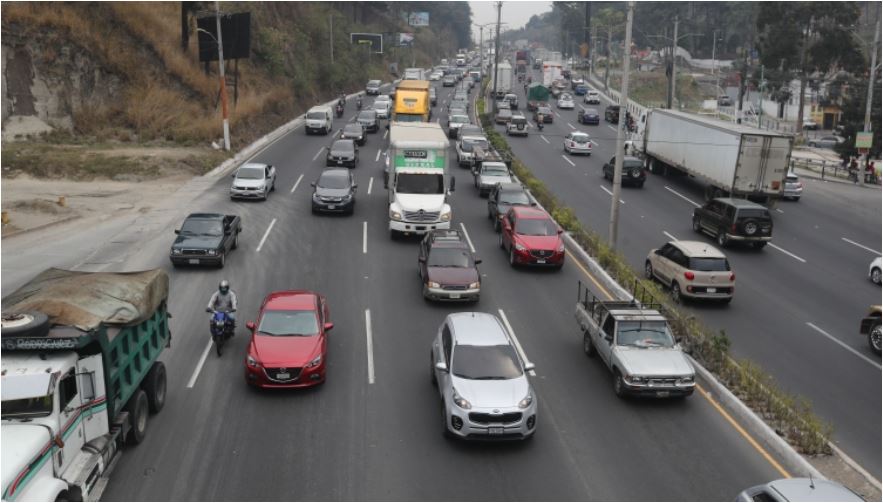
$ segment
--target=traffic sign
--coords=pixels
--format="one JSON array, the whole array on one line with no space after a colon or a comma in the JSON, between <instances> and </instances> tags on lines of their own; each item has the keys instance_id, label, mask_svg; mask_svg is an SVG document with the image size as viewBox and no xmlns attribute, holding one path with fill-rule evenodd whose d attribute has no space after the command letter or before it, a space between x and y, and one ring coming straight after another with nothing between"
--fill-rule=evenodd
<instances>
[{"instance_id":1,"label":"traffic sign","mask_svg":"<svg viewBox=\"0 0 883 503\"><path fill-rule=\"evenodd\" d=\"M856 138L855 147L861 149L868 149L872 147L873 141L873 132L856 132Z\"/></svg>"}]
</instances>

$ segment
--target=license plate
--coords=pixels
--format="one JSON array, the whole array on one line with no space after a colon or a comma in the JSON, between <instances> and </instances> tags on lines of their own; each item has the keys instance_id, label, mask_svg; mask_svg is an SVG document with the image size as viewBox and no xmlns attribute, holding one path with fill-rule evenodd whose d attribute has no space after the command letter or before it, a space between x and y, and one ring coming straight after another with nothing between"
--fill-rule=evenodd
<instances>
[{"instance_id":1,"label":"license plate","mask_svg":"<svg viewBox=\"0 0 883 503\"><path fill-rule=\"evenodd\" d=\"M288 379L290 378L290 374L288 373L277 373L276 376L277 379L282 380Z\"/></svg>"},{"instance_id":2,"label":"license plate","mask_svg":"<svg viewBox=\"0 0 883 503\"><path fill-rule=\"evenodd\" d=\"M491 435L502 435L504 432L504 428L500 427L490 427L487 432Z\"/></svg>"},{"instance_id":3,"label":"license plate","mask_svg":"<svg viewBox=\"0 0 883 503\"><path fill-rule=\"evenodd\" d=\"M536 263L541 264L545 264L546 262L546 260L544 259L537 259Z\"/></svg>"},{"instance_id":4,"label":"license plate","mask_svg":"<svg viewBox=\"0 0 883 503\"><path fill-rule=\"evenodd\" d=\"M426 230L426 226L415 226L416 230Z\"/></svg>"},{"instance_id":5,"label":"license plate","mask_svg":"<svg viewBox=\"0 0 883 503\"><path fill-rule=\"evenodd\" d=\"M657 391L656 394L657 397L664 398L669 396L670 392L668 391Z\"/></svg>"},{"instance_id":6,"label":"license plate","mask_svg":"<svg viewBox=\"0 0 883 503\"><path fill-rule=\"evenodd\" d=\"M341 165L342 163L341 159L340 161L339 159L337 162L338 165Z\"/></svg>"},{"instance_id":7,"label":"license plate","mask_svg":"<svg viewBox=\"0 0 883 503\"><path fill-rule=\"evenodd\" d=\"M192 265L198 265L199 263L199 259L189 259L188 263Z\"/></svg>"},{"instance_id":8,"label":"license plate","mask_svg":"<svg viewBox=\"0 0 883 503\"><path fill-rule=\"evenodd\" d=\"M328 205L328 209L332 210L336 209L336 205Z\"/></svg>"},{"instance_id":9,"label":"license plate","mask_svg":"<svg viewBox=\"0 0 883 503\"><path fill-rule=\"evenodd\" d=\"M457 293L451 293L450 296L451 299L459 299L461 296L461 294Z\"/></svg>"},{"instance_id":10,"label":"license plate","mask_svg":"<svg viewBox=\"0 0 883 503\"><path fill-rule=\"evenodd\" d=\"M707 293L715 293L717 292L716 288L707 288Z\"/></svg>"}]
</instances>

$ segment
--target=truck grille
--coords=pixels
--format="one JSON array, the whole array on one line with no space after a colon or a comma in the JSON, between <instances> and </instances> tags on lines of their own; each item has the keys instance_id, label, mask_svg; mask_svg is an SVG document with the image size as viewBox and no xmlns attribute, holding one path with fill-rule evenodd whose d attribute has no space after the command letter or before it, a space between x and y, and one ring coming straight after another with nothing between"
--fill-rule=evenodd
<instances>
[{"instance_id":1,"label":"truck grille","mask_svg":"<svg viewBox=\"0 0 883 503\"><path fill-rule=\"evenodd\" d=\"M185 255L204 255L206 254L206 250L202 249L188 249L184 248L186 249L182 249L182 254Z\"/></svg>"},{"instance_id":2,"label":"truck grille","mask_svg":"<svg viewBox=\"0 0 883 503\"><path fill-rule=\"evenodd\" d=\"M649 378L647 382L655 386L675 386L677 379L675 378Z\"/></svg>"},{"instance_id":3,"label":"truck grille","mask_svg":"<svg viewBox=\"0 0 883 503\"><path fill-rule=\"evenodd\" d=\"M404 217L406 221L413 222L434 222L438 220L439 216L439 212L426 212L421 210L421 211L412 212L406 211L404 213Z\"/></svg>"},{"instance_id":4,"label":"truck grille","mask_svg":"<svg viewBox=\"0 0 883 503\"><path fill-rule=\"evenodd\" d=\"M522 412L512 412L500 414L479 413L475 412L469 414L469 419L474 423L482 424L499 423L507 424L519 422L522 418Z\"/></svg>"},{"instance_id":5,"label":"truck grille","mask_svg":"<svg viewBox=\"0 0 883 503\"><path fill-rule=\"evenodd\" d=\"M277 382L291 382L297 380L301 372L302 368L264 368L264 371L268 378ZM279 375L288 373L290 377L284 378L280 378Z\"/></svg>"},{"instance_id":6,"label":"truck grille","mask_svg":"<svg viewBox=\"0 0 883 503\"><path fill-rule=\"evenodd\" d=\"M552 256L554 251L550 250L531 250L531 255L537 258L547 258Z\"/></svg>"}]
</instances>

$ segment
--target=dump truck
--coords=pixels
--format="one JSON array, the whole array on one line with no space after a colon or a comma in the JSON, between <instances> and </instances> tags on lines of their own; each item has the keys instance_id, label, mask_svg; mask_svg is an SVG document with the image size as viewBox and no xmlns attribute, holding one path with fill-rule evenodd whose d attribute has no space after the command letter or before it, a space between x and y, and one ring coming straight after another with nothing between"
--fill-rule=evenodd
<instances>
[{"instance_id":1,"label":"dump truck","mask_svg":"<svg viewBox=\"0 0 883 503\"><path fill-rule=\"evenodd\" d=\"M158 358L170 342L167 305L169 279L161 269L129 273L89 273L49 268L3 300L2 331L2 431L3 501L93 501L98 499L125 444L140 444L146 437L149 413L157 413L163 408L166 395L166 369Z\"/></svg>"},{"instance_id":2,"label":"dump truck","mask_svg":"<svg viewBox=\"0 0 883 503\"><path fill-rule=\"evenodd\" d=\"M540 83L533 83L528 87L527 107L529 111L535 111L538 106L547 106L549 97L549 89Z\"/></svg>"},{"instance_id":3,"label":"dump truck","mask_svg":"<svg viewBox=\"0 0 883 503\"><path fill-rule=\"evenodd\" d=\"M782 196L789 167L794 138L784 134L688 113L666 109L648 109L638 123L638 141L649 170L654 173L672 172L686 174L706 183L705 199L729 196L748 199L764 204L775 202Z\"/></svg>"}]
</instances>

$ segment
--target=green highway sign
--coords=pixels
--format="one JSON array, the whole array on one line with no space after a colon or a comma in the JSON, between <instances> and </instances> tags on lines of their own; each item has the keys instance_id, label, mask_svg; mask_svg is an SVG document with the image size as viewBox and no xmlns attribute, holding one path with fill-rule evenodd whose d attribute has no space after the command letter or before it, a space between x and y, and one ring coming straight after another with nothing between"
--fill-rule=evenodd
<instances>
[{"instance_id":1,"label":"green highway sign","mask_svg":"<svg viewBox=\"0 0 883 503\"><path fill-rule=\"evenodd\" d=\"M864 148L869 149L872 147L873 139L873 132L857 132L856 137L855 148Z\"/></svg>"}]
</instances>

